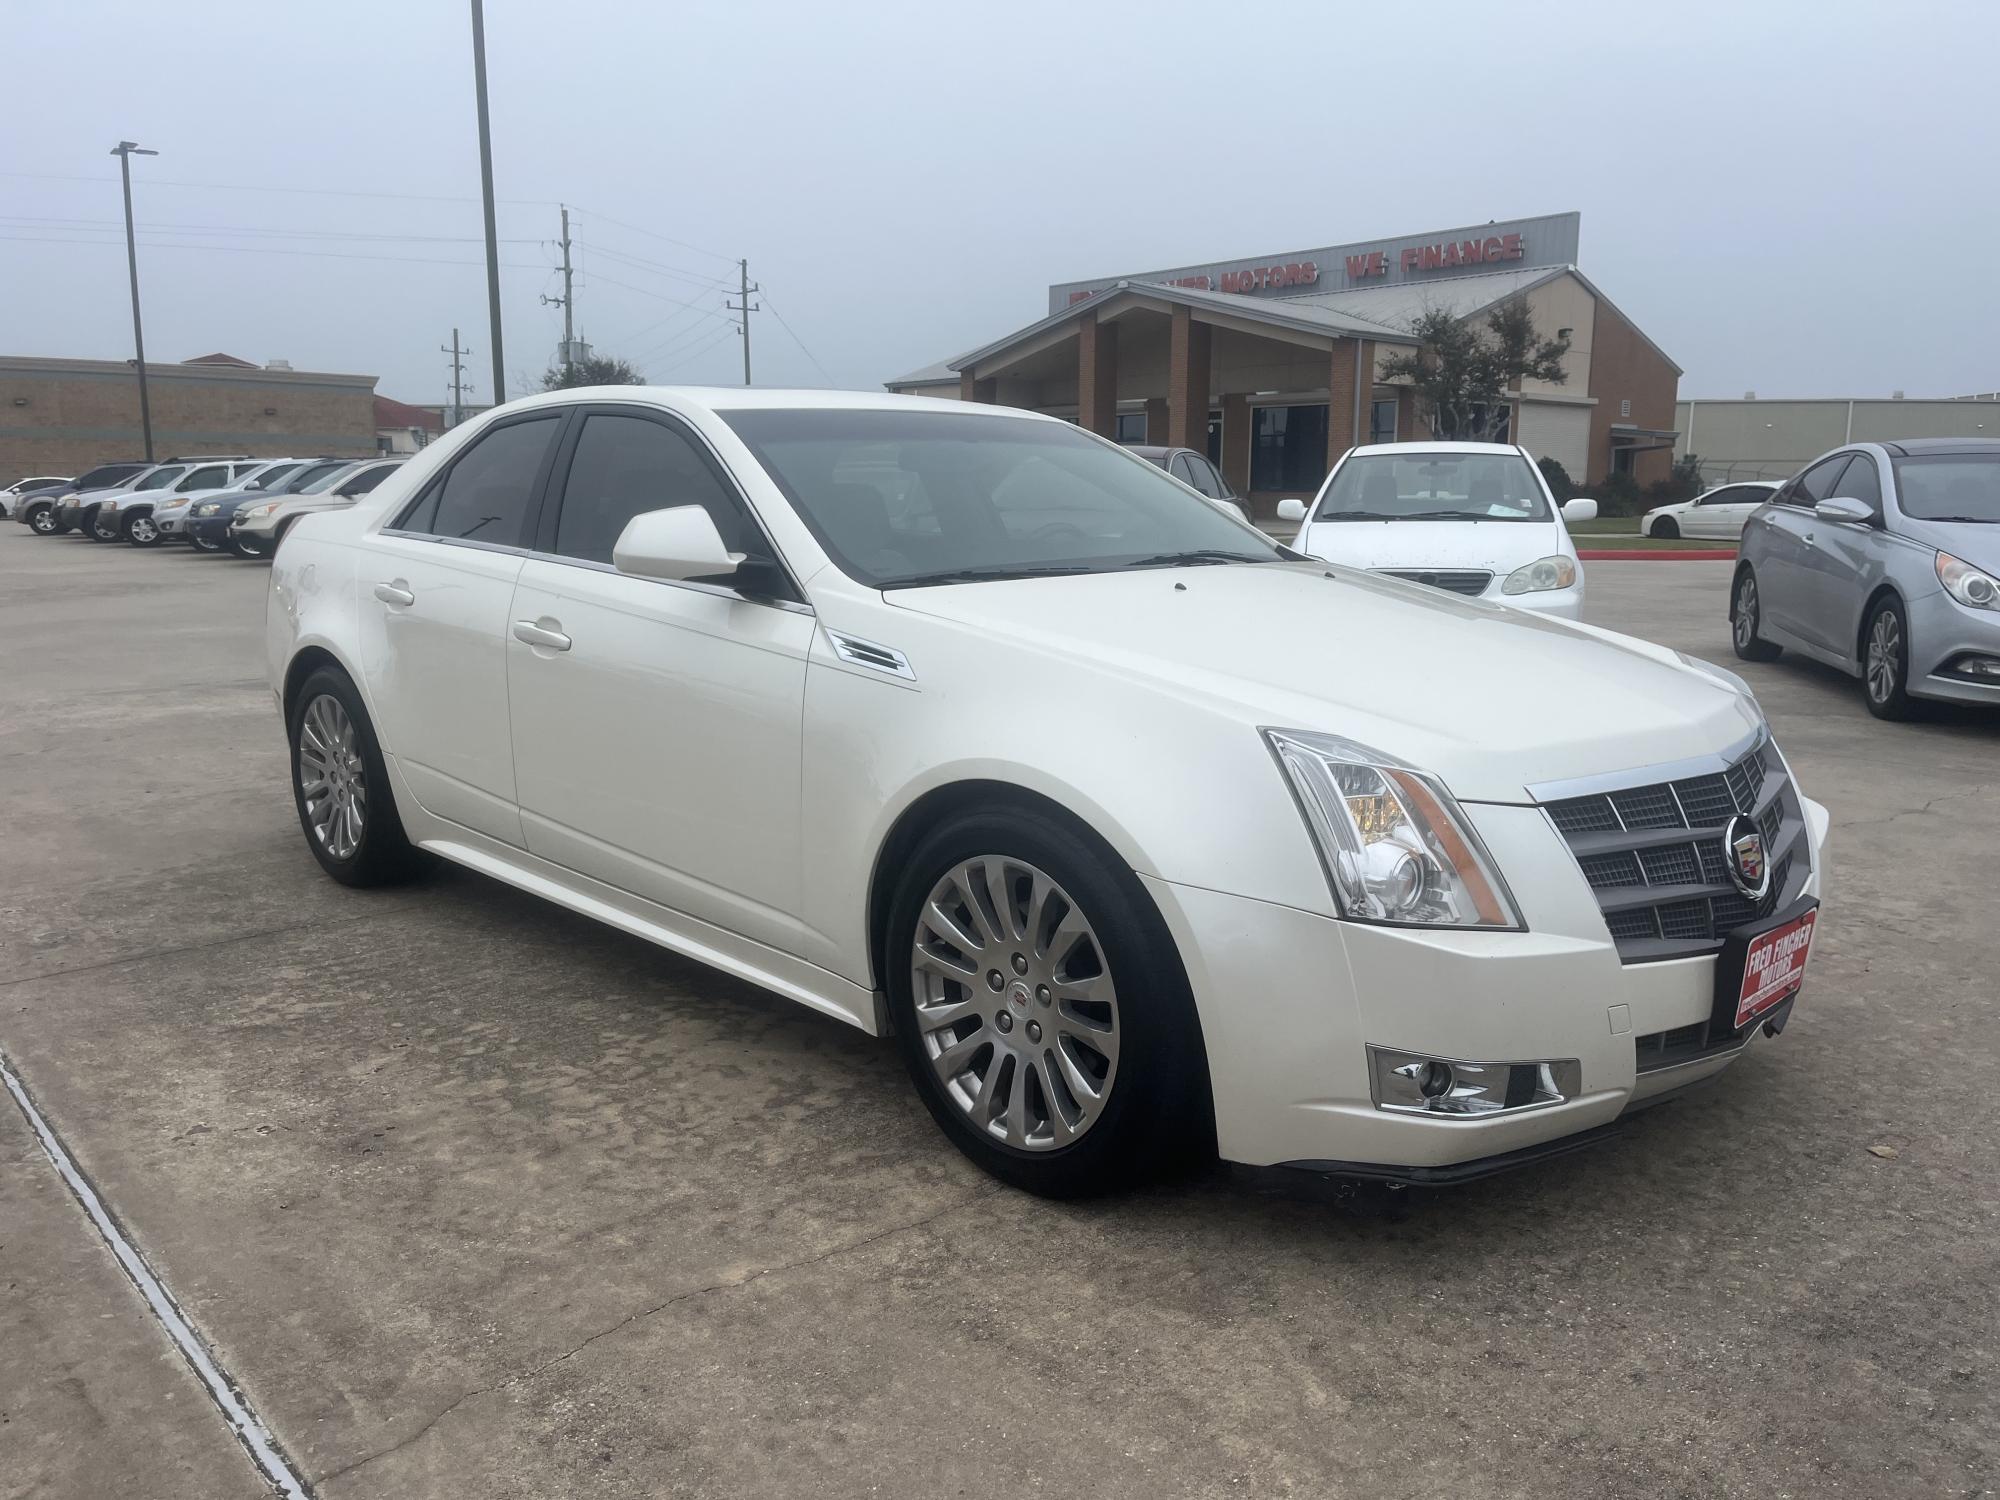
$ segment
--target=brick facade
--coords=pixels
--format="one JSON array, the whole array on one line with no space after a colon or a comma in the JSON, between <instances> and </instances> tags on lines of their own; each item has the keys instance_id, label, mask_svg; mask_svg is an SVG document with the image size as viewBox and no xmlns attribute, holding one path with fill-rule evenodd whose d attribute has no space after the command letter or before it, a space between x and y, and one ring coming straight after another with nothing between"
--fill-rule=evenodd
<instances>
[{"instance_id":1,"label":"brick facade","mask_svg":"<svg viewBox=\"0 0 2000 1500\"><path fill-rule=\"evenodd\" d=\"M1210 403L1212 328L1206 323L1195 323L1188 307L1178 304L1171 312L1167 405L1168 423L1167 444L1205 451Z\"/></svg>"},{"instance_id":2,"label":"brick facade","mask_svg":"<svg viewBox=\"0 0 2000 1500\"><path fill-rule=\"evenodd\" d=\"M1080 426L1107 438L1115 434L1118 378L1118 329L1116 323L1100 323L1094 313L1088 313L1080 320L1078 346L1078 402Z\"/></svg>"},{"instance_id":3,"label":"brick facade","mask_svg":"<svg viewBox=\"0 0 2000 1500\"><path fill-rule=\"evenodd\" d=\"M242 453L258 456L325 454L367 456L377 451L373 377L205 364L147 365L155 455L162 459L177 453ZM144 457L136 376L129 363L0 356L0 483L25 474L76 474L101 461Z\"/></svg>"},{"instance_id":4,"label":"brick facade","mask_svg":"<svg viewBox=\"0 0 2000 1500\"><path fill-rule=\"evenodd\" d=\"M1627 320L1599 296L1596 301L1593 323L1589 394L1597 401L1591 412L1588 473L1582 483L1599 483L1611 469L1613 424L1627 424L1642 430L1667 431L1674 429L1679 371ZM1672 464L1671 440L1641 439L1645 442L1662 442L1666 445L1635 455L1633 476L1641 486L1668 477ZM1630 402L1629 415L1621 415L1626 401Z\"/></svg>"},{"instance_id":5,"label":"brick facade","mask_svg":"<svg viewBox=\"0 0 2000 1500\"><path fill-rule=\"evenodd\" d=\"M1357 392L1363 389L1372 394L1375 345L1372 341L1340 338L1333 341L1329 367L1329 399L1326 466L1328 470L1349 449L1366 438L1366 407L1361 413L1362 428L1358 434L1356 427Z\"/></svg>"}]
</instances>

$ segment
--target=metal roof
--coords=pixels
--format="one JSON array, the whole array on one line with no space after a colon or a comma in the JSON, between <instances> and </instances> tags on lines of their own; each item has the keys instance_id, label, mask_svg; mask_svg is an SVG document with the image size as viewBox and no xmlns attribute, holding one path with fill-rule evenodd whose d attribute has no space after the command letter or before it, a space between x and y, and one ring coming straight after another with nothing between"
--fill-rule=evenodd
<instances>
[{"instance_id":1,"label":"metal roof","mask_svg":"<svg viewBox=\"0 0 2000 1500\"><path fill-rule=\"evenodd\" d=\"M1442 309L1461 319L1563 274L1570 268L1541 266L1363 287L1341 291L1311 293L1280 299L1285 306L1311 305L1403 330L1426 310Z\"/></svg>"},{"instance_id":2,"label":"metal roof","mask_svg":"<svg viewBox=\"0 0 2000 1500\"><path fill-rule=\"evenodd\" d=\"M939 384L957 385L960 377L950 361L940 361L883 383L892 389L904 386Z\"/></svg>"}]
</instances>

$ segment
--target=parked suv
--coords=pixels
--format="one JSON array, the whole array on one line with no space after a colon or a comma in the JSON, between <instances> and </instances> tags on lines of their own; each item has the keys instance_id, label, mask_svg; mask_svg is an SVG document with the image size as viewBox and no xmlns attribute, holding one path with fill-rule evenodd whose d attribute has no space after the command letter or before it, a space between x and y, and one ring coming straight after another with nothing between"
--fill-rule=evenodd
<instances>
[{"instance_id":1,"label":"parked suv","mask_svg":"<svg viewBox=\"0 0 2000 1500\"><path fill-rule=\"evenodd\" d=\"M397 458L360 462L321 485L292 497L269 500L249 500L239 506L229 526L229 543L240 557L262 557L274 552L291 526L303 515L347 508L394 473L406 459Z\"/></svg>"},{"instance_id":2,"label":"parked suv","mask_svg":"<svg viewBox=\"0 0 2000 1500\"><path fill-rule=\"evenodd\" d=\"M342 458L322 458L303 463L274 484L259 491L234 489L196 501L182 521L182 528L191 544L199 551L212 552L235 549L229 537L229 527L239 507L259 505L304 492L319 485L333 483L340 474L352 468L357 460ZM261 552L239 553L243 556L262 556Z\"/></svg>"},{"instance_id":3,"label":"parked suv","mask_svg":"<svg viewBox=\"0 0 2000 1500\"><path fill-rule=\"evenodd\" d=\"M43 492L57 492L73 483L73 477L63 476L30 476L0 489L0 518L8 518L14 515L18 506L31 494Z\"/></svg>"},{"instance_id":4,"label":"parked suv","mask_svg":"<svg viewBox=\"0 0 2000 1500\"><path fill-rule=\"evenodd\" d=\"M2000 439L1939 438L1846 446L1808 465L1746 524L1730 599L1733 640L1738 656L1764 662L1790 648L1861 679L1868 710L1885 720L1911 717L1920 698L2000 706Z\"/></svg>"},{"instance_id":5,"label":"parked suv","mask_svg":"<svg viewBox=\"0 0 2000 1500\"><path fill-rule=\"evenodd\" d=\"M190 539L188 525L192 512L205 501L228 496L240 501L253 492L265 492L307 461L287 458L261 461L241 472L231 484L217 488L192 490L182 493L170 504L163 503L155 507L153 520L162 542L184 542Z\"/></svg>"},{"instance_id":6,"label":"parked suv","mask_svg":"<svg viewBox=\"0 0 2000 1500\"><path fill-rule=\"evenodd\" d=\"M1108 440L1040 414L884 393L619 387L531 396L457 427L413 458L376 500L301 525L273 558L263 642L303 844L331 878L359 887L398 879L427 851L709 964L887 1040L945 1135L988 1172L1039 1193L1079 1194L1124 1184L1180 1152L1411 1181L1458 1180L1579 1145L1579 1136L1724 1069L1792 1018L1817 918L1827 811L1804 796L1746 685L1732 673L1653 644L1301 557Z\"/></svg>"},{"instance_id":7,"label":"parked suv","mask_svg":"<svg viewBox=\"0 0 2000 1500\"><path fill-rule=\"evenodd\" d=\"M158 506L175 503L179 496L199 491L225 487L257 468L263 461L244 458L219 461L188 461L180 474L167 483L156 485L144 480L132 490L105 497L99 505L91 529L96 541L124 540L141 547L157 546L162 538L153 517Z\"/></svg>"},{"instance_id":8,"label":"parked suv","mask_svg":"<svg viewBox=\"0 0 2000 1500\"><path fill-rule=\"evenodd\" d=\"M154 466L144 461L116 461L95 466L65 485L24 496L20 505L15 508L14 518L40 535L61 535L74 527L74 519L65 519L64 508L80 493L101 491L134 482Z\"/></svg>"}]
</instances>

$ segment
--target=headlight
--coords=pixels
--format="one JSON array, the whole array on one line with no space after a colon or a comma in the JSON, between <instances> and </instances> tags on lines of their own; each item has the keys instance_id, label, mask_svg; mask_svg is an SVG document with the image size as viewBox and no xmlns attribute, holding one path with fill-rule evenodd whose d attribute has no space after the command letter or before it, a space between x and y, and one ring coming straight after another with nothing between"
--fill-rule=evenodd
<instances>
[{"instance_id":1,"label":"headlight","mask_svg":"<svg viewBox=\"0 0 2000 1500\"><path fill-rule=\"evenodd\" d=\"M1956 601L1971 608L1989 610L2000 609L2000 579L1951 554L1939 551L1935 565L1938 578L1945 589Z\"/></svg>"},{"instance_id":2,"label":"headlight","mask_svg":"<svg viewBox=\"0 0 2000 1500\"><path fill-rule=\"evenodd\" d=\"M220 509L220 503L212 501L202 503L194 508L193 514L198 517L212 516L218 513Z\"/></svg>"},{"instance_id":3,"label":"headlight","mask_svg":"<svg viewBox=\"0 0 2000 1500\"><path fill-rule=\"evenodd\" d=\"M1564 553L1542 558L1518 568L1509 574L1503 585L1503 595L1516 595L1570 588L1575 583L1577 570L1574 560Z\"/></svg>"},{"instance_id":4,"label":"headlight","mask_svg":"<svg viewBox=\"0 0 2000 1500\"><path fill-rule=\"evenodd\" d=\"M1438 780L1392 757L1340 737L1315 732L1264 729L1265 738L1290 783L1315 842L1341 916L1357 921L1478 928L1519 928L1524 925L1482 844Z\"/></svg>"},{"instance_id":5,"label":"headlight","mask_svg":"<svg viewBox=\"0 0 2000 1500\"><path fill-rule=\"evenodd\" d=\"M237 520L248 520L268 515L276 509L278 502L273 501L251 506L241 507L236 511L235 516Z\"/></svg>"}]
</instances>

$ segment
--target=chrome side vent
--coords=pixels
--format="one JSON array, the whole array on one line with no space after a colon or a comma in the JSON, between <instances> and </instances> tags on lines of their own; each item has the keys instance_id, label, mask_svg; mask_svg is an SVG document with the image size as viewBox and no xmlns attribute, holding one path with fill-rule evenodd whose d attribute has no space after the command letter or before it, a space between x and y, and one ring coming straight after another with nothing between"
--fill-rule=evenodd
<instances>
[{"instance_id":1,"label":"chrome side vent","mask_svg":"<svg viewBox=\"0 0 2000 1500\"><path fill-rule=\"evenodd\" d=\"M903 653L892 648L828 628L826 633L836 655L845 662L915 682L916 676Z\"/></svg>"}]
</instances>

